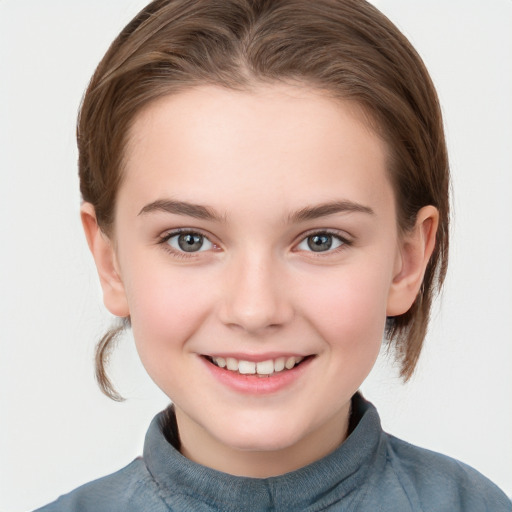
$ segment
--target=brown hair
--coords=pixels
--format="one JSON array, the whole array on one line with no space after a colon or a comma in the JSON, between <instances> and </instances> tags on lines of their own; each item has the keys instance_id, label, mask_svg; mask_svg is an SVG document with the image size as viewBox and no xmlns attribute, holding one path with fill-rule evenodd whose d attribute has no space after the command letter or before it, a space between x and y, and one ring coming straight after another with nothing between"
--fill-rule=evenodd
<instances>
[{"instance_id":1,"label":"brown hair","mask_svg":"<svg viewBox=\"0 0 512 512\"><path fill-rule=\"evenodd\" d=\"M433 205L439 210L440 218L435 250L428 264L421 290L408 313L388 319L387 338L401 364L401 375L406 380L412 375L420 353L427 328L432 298L443 282L447 267L449 208L449 169L440 108L433 84L421 59L404 36L381 12L363 0L155 0L140 12L116 38L96 70L84 97L78 123L80 189L84 200L93 204L101 230L111 235L117 190L122 179L122 159L130 127L139 111L156 98L198 85L213 84L229 88L247 90L254 84L281 81L303 82L336 98L353 100L364 109L378 133L386 140L390 150L389 171L395 192L400 230L406 231L414 225L417 213L422 206ZM108 332L98 345L96 355L97 378L104 393L120 400L105 371L105 361L121 328Z\"/></svg>"}]
</instances>

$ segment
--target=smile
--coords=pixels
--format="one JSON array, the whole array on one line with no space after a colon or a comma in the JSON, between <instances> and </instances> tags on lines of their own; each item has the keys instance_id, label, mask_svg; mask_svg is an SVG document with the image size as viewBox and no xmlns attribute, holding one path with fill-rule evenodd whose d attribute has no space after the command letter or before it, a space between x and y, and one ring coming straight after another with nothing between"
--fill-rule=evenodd
<instances>
[{"instance_id":1,"label":"smile","mask_svg":"<svg viewBox=\"0 0 512 512\"><path fill-rule=\"evenodd\" d=\"M296 356L280 357L257 362L238 359L231 357L211 357L207 356L206 358L217 367L236 373L243 375L247 375L270 376L275 373L284 372L292 369L301 363L305 358L301 356Z\"/></svg>"}]
</instances>

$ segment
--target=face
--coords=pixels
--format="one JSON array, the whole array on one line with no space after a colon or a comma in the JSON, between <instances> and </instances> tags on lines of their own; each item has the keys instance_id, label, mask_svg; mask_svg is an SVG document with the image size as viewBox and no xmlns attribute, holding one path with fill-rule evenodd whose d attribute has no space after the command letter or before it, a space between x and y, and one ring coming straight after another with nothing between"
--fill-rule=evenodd
<instances>
[{"instance_id":1,"label":"face","mask_svg":"<svg viewBox=\"0 0 512 512\"><path fill-rule=\"evenodd\" d=\"M323 456L342 441L346 433L351 398L371 370L380 349L387 311L393 308L393 290L403 266L393 193L386 171L386 146L367 126L356 106L333 100L302 86L264 86L245 93L207 86L158 100L136 117L127 148L124 180L119 190L114 229L115 265L138 351L144 365L152 379L175 403L183 453L201 463L230 473L262 476L289 471ZM265 464L273 458L273 471Z\"/></svg>"}]
</instances>

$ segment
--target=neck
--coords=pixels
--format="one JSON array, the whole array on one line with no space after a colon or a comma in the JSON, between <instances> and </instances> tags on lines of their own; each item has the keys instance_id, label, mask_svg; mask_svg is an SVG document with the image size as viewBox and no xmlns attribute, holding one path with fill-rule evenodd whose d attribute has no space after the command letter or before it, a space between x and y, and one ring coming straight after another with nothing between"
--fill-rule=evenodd
<instances>
[{"instance_id":1,"label":"neck","mask_svg":"<svg viewBox=\"0 0 512 512\"><path fill-rule=\"evenodd\" d=\"M176 406L176 416L181 444L180 452L189 459L195 462L219 471L233 475L257 478L265 478L281 475L299 469L320 459L332 452L345 440L348 434L350 411L350 401L346 407L319 428L307 433L298 441L288 446L275 449L255 450L247 450L227 445L209 434L202 426L196 423L180 409Z\"/></svg>"}]
</instances>

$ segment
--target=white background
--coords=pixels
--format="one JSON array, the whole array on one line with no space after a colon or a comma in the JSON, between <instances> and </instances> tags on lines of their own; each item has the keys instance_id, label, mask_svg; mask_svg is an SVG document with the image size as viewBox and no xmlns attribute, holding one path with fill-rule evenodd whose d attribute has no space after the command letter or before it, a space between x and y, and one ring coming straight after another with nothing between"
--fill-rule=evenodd
<instances>
[{"instance_id":1,"label":"white background","mask_svg":"<svg viewBox=\"0 0 512 512\"><path fill-rule=\"evenodd\" d=\"M94 344L110 320L104 311L94 269L81 233L74 128L77 109L88 80L111 40L146 1L142 0L0 0L0 512L32 510L85 482L120 468L140 453L146 428L153 415L166 405L167 400L146 377L137 360L130 338L124 340L115 358L114 372L121 392L130 399L125 404L115 404L102 396L94 383L92 357ZM444 295L437 305L433 323L416 377L404 387L384 359L362 389L379 408L385 429L413 443L448 454L470 463L512 495L512 29L512 1L378 0L377 5L404 31L424 58L438 88L443 106L453 172L454 214L451 265Z\"/></svg>"}]
</instances>

